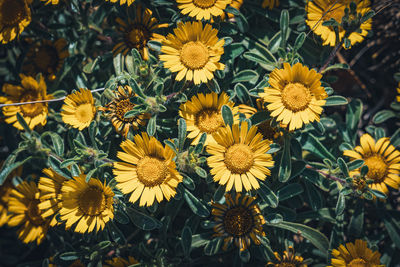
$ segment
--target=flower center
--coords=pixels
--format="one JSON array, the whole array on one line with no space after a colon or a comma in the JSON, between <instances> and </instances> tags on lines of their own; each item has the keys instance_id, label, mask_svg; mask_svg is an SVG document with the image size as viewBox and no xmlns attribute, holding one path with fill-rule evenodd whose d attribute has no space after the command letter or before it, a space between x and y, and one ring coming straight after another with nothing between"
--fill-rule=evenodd
<instances>
[{"instance_id":1,"label":"flower center","mask_svg":"<svg viewBox=\"0 0 400 267\"><path fill-rule=\"evenodd\" d=\"M129 32L126 33L126 39L130 47L139 49L143 48L146 44L150 37L150 35L149 31L144 25L138 24L134 24Z\"/></svg>"},{"instance_id":2,"label":"flower center","mask_svg":"<svg viewBox=\"0 0 400 267\"><path fill-rule=\"evenodd\" d=\"M180 55L180 59L183 65L189 69L194 70L203 68L206 64L208 62L209 56L208 48L201 42L197 41L195 42L191 41L185 44L184 44L181 50Z\"/></svg>"},{"instance_id":3,"label":"flower center","mask_svg":"<svg viewBox=\"0 0 400 267\"><path fill-rule=\"evenodd\" d=\"M211 134L218 130L220 127L224 125L223 119L221 114L216 110L212 109L204 109L206 110L202 110L195 115L195 122L196 126L201 130L199 131L206 132L207 134Z\"/></svg>"},{"instance_id":4,"label":"flower center","mask_svg":"<svg viewBox=\"0 0 400 267\"><path fill-rule=\"evenodd\" d=\"M258 132L262 134L264 139L273 140L278 138L279 136L279 134L277 130L273 127L271 127L270 122L269 120L263 122L258 125Z\"/></svg>"},{"instance_id":5,"label":"flower center","mask_svg":"<svg viewBox=\"0 0 400 267\"><path fill-rule=\"evenodd\" d=\"M79 199L79 207L80 209L85 215L94 216L98 215L105 210L106 206L106 198L103 191L99 188L94 186L90 186L80 194Z\"/></svg>"},{"instance_id":6,"label":"flower center","mask_svg":"<svg viewBox=\"0 0 400 267\"><path fill-rule=\"evenodd\" d=\"M40 214L38 206L39 202L39 200L31 200L28 204L26 214L29 220L33 225L38 226L43 225L44 223L44 221L41 215Z\"/></svg>"},{"instance_id":7,"label":"flower center","mask_svg":"<svg viewBox=\"0 0 400 267\"><path fill-rule=\"evenodd\" d=\"M20 0L3 0L2 2L0 13L1 11L1 23L7 26L18 24L23 18L24 17L25 5L24 1Z\"/></svg>"},{"instance_id":8,"label":"flower center","mask_svg":"<svg viewBox=\"0 0 400 267\"><path fill-rule=\"evenodd\" d=\"M332 18L336 20L337 22L341 23L343 17L345 13L344 12L345 6L341 4L337 3L332 7L332 4L327 7L332 9L323 17L323 20L326 21L330 20ZM329 10L325 10L325 12Z\"/></svg>"},{"instance_id":9,"label":"flower center","mask_svg":"<svg viewBox=\"0 0 400 267\"><path fill-rule=\"evenodd\" d=\"M200 8L207 9L205 8L210 8L214 6L216 2L216 0L193 0L193 4L198 7Z\"/></svg>"},{"instance_id":10,"label":"flower center","mask_svg":"<svg viewBox=\"0 0 400 267\"><path fill-rule=\"evenodd\" d=\"M117 102L116 101L115 111L114 111L117 117L120 121L127 122L131 122L137 119L135 118L137 117L125 118L124 115L125 113L133 109L134 105L129 99L124 99Z\"/></svg>"},{"instance_id":11,"label":"flower center","mask_svg":"<svg viewBox=\"0 0 400 267\"><path fill-rule=\"evenodd\" d=\"M358 258L357 259L353 259L347 266L352 267L365 267L369 265L362 259Z\"/></svg>"},{"instance_id":12,"label":"flower center","mask_svg":"<svg viewBox=\"0 0 400 267\"><path fill-rule=\"evenodd\" d=\"M367 177L374 180L376 182L382 182L386 176L387 170L387 165L380 155L375 154L365 159L364 158L365 163L368 167L369 171L368 169Z\"/></svg>"},{"instance_id":13,"label":"flower center","mask_svg":"<svg viewBox=\"0 0 400 267\"><path fill-rule=\"evenodd\" d=\"M38 71L44 74L48 74L53 73L55 72L58 64L58 53L56 49L52 46L51 46L45 45L47 46L42 46L36 49L35 54L33 60L38 69Z\"/></svg>"},{"instance_id":14,"label":"flower center","mask_svg":"<svg viewBox=\"0 0 400 267\"><path fill-rule=\"evenodd\" d=\"M290 83L285 86L282 92L282 101L285 107L290 110L295 112L303 110L307 107L311 100L311 95L309 89L304 86L303 84L299 83L295 82L297 83Z\"/></svg>"},{"instance_id":15,"label":"flower center","mask_svg":"<svg viewBox=\"0 0 400 267\"><path fill-rule=\"evenodd\" d=\"M21 105L20 108L23 117L30 117L32 118L42 113L44 108L45 108L45 104L39 103L35 103L37 104L29 104ZM22 96L21 98L21 102L27 102L41 100L42 98L36 91L30 90L26 90Z\"/></svg>"},{"instance_id":16,"label":"flower center","mask_svg":"<svg viewBox=\"0 0 400 267\"><path fill-rule=\"evenodd\" d=\"M89 103L83 103L85 104L81 104L77 107L75 115L78 121L84 123L85 123L92 120L94 114L93 113L92 105Z\"/></svg>"},{"instance_id":17,"label":"flower center","mask_svg":"<svg viewBox=\"0 0 400 267\"><path fill-rule=\"evenodd\" d=\"M224 161L226 166L232 173L241 174L245 173L250 170L250 169L253 165L254 161L254 154L253 152L248 145L242 144L235 144L227 149Z\"/></svg>"},{"instance_id":18,"label":"flower center","mask_svg":"<svg viewBox=\"0 0 400 267\"><path fill-rule=\"evenodd\" d=\"M146 156L140 160L137 165L137 172L138 178L146 187L151 187L162 184L166 178L168 173L168 169L164 161L160 159L153 157Z\"/></svg>"},{"instance_id":19,"label":"flower center","mask_svg":"<svg viewBox=\"0 0 400 267\"><path fill-rule=\"evenodd\" d=\"M227 233L228 233L235 236L241 236L249 232L252 228L254 223L251 211L243 207L236 207L227 211L224 218L224 227Z\"/></svg>"}]
</instances>

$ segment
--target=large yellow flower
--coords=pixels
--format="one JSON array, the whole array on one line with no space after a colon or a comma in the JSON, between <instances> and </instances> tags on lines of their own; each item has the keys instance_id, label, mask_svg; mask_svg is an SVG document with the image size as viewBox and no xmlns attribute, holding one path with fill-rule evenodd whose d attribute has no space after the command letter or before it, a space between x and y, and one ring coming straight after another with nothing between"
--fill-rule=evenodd
<instances>
[{"instance_id":1,"label":"large yellow flower","mask_svg":"<svg viewBox=\"0 0 400 267\"><path fill-rule=\"evenodd\" d=\"M11 214L8 223L9 226L14 227L20 225L22 226L18 231L18 237L25 243L29 243L35 241L38 245L42 242L47 232L49 224L49 221L43 217L38 205L40 201L38 188L34 182L28 182L24 181L11 191L8 204L9 204L8 210Z\"/></svg>"},{"instance_id":2,"label":"large yellow flower","mask_svg":"<svg viewBox=\"0 0 400 267\"><path fill-rule=\"evenodd\" d=\"M165 37L154 32L158 29L163 28L168 26L168 24L159 24L156 18L152 16L152 11L147 8L142 12L141 5L136 8L136 15L134 20L132 22L129 18L127 22L124 22L121 18L117 18L116 21L119 24L118 29L123 35L123 36L114 47L113 50L114 55L121 53L125 55L133 48L137 49L146 61L149 57L149 53L147 45L147 42L151 40L162 41Z\"/></svg>"},{"instance_id":3,"label":"large yellow flower","mask_svg":"<svg viewBox=\"0 0 400 267\"><path fill-rule=\"evenodd\" d=\"M106 2L108 1L112 3L120 2L119 3L121 4L119 5L127 4L129 6L134 2L136 1L134 0L105 0Z\"/></svg>"},{"instance_id":4,"label":"large yellow flower","mask_svg":"<svg viewBox=\"0 0 400 267\"><path fill-rule=\"evenodd\" d=\"M65 123L70 125L74 128L79 128L77 129L82 130L90 125L91 121L93 120L96 113L96 109L94 105L94 100L91 91L87 89L81 88L80 91L77 91L67 96L62 107L61 115L64 122Z\"/></svg>"},{"instance_id":5,"label":"large yellow flower","mask_svg":"<svg viewBox=\"0 0 400 267\"><path fill-rule=\"evenodd\" d=\"M368 172L366 176L367 179L372 179L373 183L368 186L371 188L380 191L388 195L388 190L387 185L395 189L399 189L400 179L400 153L394 146L390 144L390 138L380 138L377 142L368 134L364 134L360 139L360 146L356 146L354 150L346 150L342 153L352 159L363 159L368 167ZM350 173L352 175L359 174L359 169Z\"/></svg>"},{"instance_id":6,"label":"large yellow flower","mask_svg":"<svg viewBox=\"0 0 400 267\"><path fill-rule=\"evenodd\" d=\"M242 122L241 125L235 123L232 127L228 126L219 130L212 135L217 143L209 143L207 147L207 152L211 154L206 160L210 168L215 182L219 182L220 185L226 185L226 191L230 191L234 184L236 192L241 192L243 186L246 192L252 189L257 189L260 187L258 180L264 181L271 173L269 169L275 165L271 155L266 153L269 149L270 140L262 140L262 135L257 132L257 127L253 126L248 129L248 122Z\"/></svg>"},{"instance_id":7,"label":"large yellow flower","mask_svg":"<svg viewBox=\"0 0 400 267\"><path fill-rule=\"evenodd\" d=\"M364 14L371 10L369 0L314 0L312 1L308 1L307 8L307 18L306 22L313 32L321 37L324 45L336 46L336 36L333 27L329 26L323 26L322 23L333 18L340 23L345 13L345 8L349 8L351 1L355 2L357 6L357 13ZM352 45L362 41L372 27L372 19L369 19L361 24L361 33L353 32L348 37ZM341 41L345 34L345 30L339 26L339 40Z\"/></svg>"},{"instance_id":8,"label":"large yellow flower","mask_svg":"<svg viewBox=\"0 0 400 267\"><path fill-rule=\"evenodd\" d=\"M62 195L61 199L62 203L62 206L60 210L61 219L66 221L66 230L76 223L77 223L74 231L81 233L103 230L106 223L114 218L114 213L113 200L114 194L109 186L97 179L91 178L87 184L85 180L86 176L84 173L79 176L65 182L61 189Z\"/></svg>"},{"instance_id":9,"label":"large yellow flower","mask_svg":"<svg viewBox=\"0 0 400 267\"><path fill-rule=\"evenodd\" d=\"M125 118L124 115L126 112L132 110L135 105L130 99L135 96L135 94L130 86L119 86L114 98L105 108L101 108L105 113L106 115L111 121L116 131L125 137L126 137L130 129L135 130L139 130L139 125L146 126L146 120L150 118L151 115L148 113L141 114L130 118Z\"/></svg>"},{"instance_id":10,"label":"large yellow flower","mask_svg":"<svg viewBox=\"0 0 400 267\"><path fill-rule=\"evenodd\" d=\"M354 244L350 242L345 245L340 245L338 249L333 249L332 252L331 266L328 267L341 267L352 266L356 267L358 266L379 267L383 267L385 266L380 264L380 258L381 254L377 251L373 251L367 247L367 242L363 240L357 239Z\"/></svg>"},{"instance_id":11,"label":"large yellow flower","mask_svg":"<svg viewBox=\"0 0 400 267\"><path fill-rule=\"evenodd\" d=\"M226 66L219 62L221 56L224 52L224 39L218 40L217 34L218 30L212 28L211 24L206 24L203 29L203 23L199 21L193 22L179 23L177 28L174 29L174 34L169 34L163 42L161 50L160 60L164 62L164 67L168 68L172 72L178 72L175 79L179 81L185 78L188 81L194 81L195 84L205 83L214 78L213 72L217 70L223 70Z\"/></svg>"},{"instance_id":12,"label":"large yellow flower","mask_svg":"<svg viewBox=\"0 0 400 267\"><path fill-rule=\"evenodd\" d=\"M47 87L43 77L41 75L38 83L34 78L20 74L21 80L21 85L4 84L2 90L8 96L4 97L0 97L0 103L14 103L35 101L42 100L51 99L53 95L47 95L46 91ZM9 124L13 124L13 126L22 131L23 129L22 125L18 122L16 113L19 113L24 119L31 130L38 125L44 126L47 121L48 107L48 103L36 103L34 104L29 104L14 106L7 106L2 108L4 116L6 117L5 121Z\"/></svg>"},{"instance_id":13,"label":"large yellow flower","mask_svg":"<svg viewBox=\"0 0 400 267\"><path fill-rule=\"evenodd\" d=\"M60 70L64 63L65 58L69 57L69 53L67 49L67 41L63 37L53 42L49 40L43 40L32 45L31 46L27 54L23 68L24 73L34 76L39 73L41 73L50 80L54 80L56 77L56 73Z\"/></svg>"},{"instance_id":14,"label":"large yellow flower","mask_svg":"<svg viewBox=\"0 0 400 267\"><path fill-rule=\"evenodd\" d=\"M183 178L176 169L176 165L173 159L175 155L174 151L168 146L164 147L156 138L148 136L146 132L134 136L134 142L126 140L121 143L121 147L124 152L120 151L117 153L117 157L125 162L115 162L113 172L116 177L117 187L125 194L132 193L129 199L130 202L134 203L140 198L139 206L151 206L155 201L160 202L165 198L168 202L176 193L176 188Z\"/></svg>"},{"instance_id":15,"label":"large yellow flower","mask_svg":"<svg viewBox=\"0 0 400 267\"><path fill-rule=\"evenodd\" d=\"M41 177L39 181L38 187L40 192L40 202L38 206L42 211L42 216L46 218L51 216L50 226L54 226L58 224L57 219L56 221L56 216L61 208L61 188L63 184L67 179L53 171L52 169L43 169L43 173L48 177Z\"/></svg>"},{"instance_id":16,"label":"large yellow flower","mask_svg":"<svg viewBox=\"0 0 400 267\"><path fill-rule=\"evenodd\" d=\"M327 102L324 99L328 96L321 84L320 78L323 76L314 70L302 65L301 63L296 63L292 68L288 63L284 63L284 69L276 69L272 71L269 77L269 81L270 87L264 88L264 93L259 94L267 104L268 111L271 111L271 117L276 117L276 120L288 126L290 131L301 128L305 124L315 121L319 121L323 110L322 106Z\"/></svg>"},{"instance_id":17,"label":"large yellow flower","mask_svg":"<svg viewBox=\"0 0 400 267\"><path fill-rule=\"evenodd\" d=\"M198 143L202 133L207 133L207 138L204 145L206 145L211 142L215 142L212 134L225 125L222 117L221 110L222 106L226 105L230 107L234 116L234 121L239 122L238 108L234 107L234 103L229 100L229 96L223 91L219 96L214 92L205 95L201 93L193 97L185 103L180 105L179 115L186 120L187 126L187 130L189 131L188 138L193 139L192 144L194 145Z\"/></svg>"},{"instance_id":18,"label":"large yellow flower","mask_svg":"<svg viewBox=\"0 0 400 267\"><path fill-rule=\"evenodd\" d=\"M293 246L289 246L288 251L284 251L283 255L281 257L278 252L274 252L275 259L274 262L268 262L266 266L267 267L307 267L307 264L304 263L304 259L300 256L296 256Z\"/></svg>"},{"instance_id":19,"label":"large yellow flower","mask_svg":"<svg viewBox=\"0 0 400 267\"><path fill-rule=\"evenodd\" d=\"M236 246L240 248L241 251L246 250L251 244L251 239L256 245L260 244L259 236L265 236L262 225L266 223L259 207L255 202L256 198L238 193L234 197L230 194L225 194L225 198L226 204L212 203L212 214L217 225L214 226L215 236L224 238L223 250L226 250L229 245L233 241Z\"/></svg>"},{"instance_id":20,"label":"large yellow flower","mask_svg":"<svg viewBox=\"0 0 400 267\"><path fill-rule=\"evenodd\" d=\"M262 8L266 8L267 6L271 11L274 7L278 7L280 3L280 1L278 0L263 0L262 7Z\"/></svg>"},{"instance_id":21,"label":"large yellow flower","mask_svg":"<svg viewBox=\"0 0 400 267\"><path fill-rule=\"evenodd\" d=\"M223 15L225 9L233 0L176 0L178 7L181 11L181 13L185 15L189 15L191 17L195 17L197 21L202 19L209 20L213 17L211 16L219 17Z\"/></svg>"},{"instance_id":22,"label":"large yellow flower","mask_svg":"<svg viewBox=\"0 0 400 267\"><path fill-rule=\"evenodd\" d=\"M110 260L106 260L105 263L104 267L126 267L134 265L139 263L134 257L130 256L129 255L128 259L125 259L121 257L115 257Z\"/></svg>"},{"instance_id":23,"label":"large yellow flower","mask_svg":"<svg viewBox=\"0 0 400 267\"><path fill-rule=\"evenodd\" d=\"M28 5L31 1L21 0L0 0L0 43L6 44L14 39L22 33L25 27L29 25L31 21L31 11Z\"/></svg>"}]
</instances>

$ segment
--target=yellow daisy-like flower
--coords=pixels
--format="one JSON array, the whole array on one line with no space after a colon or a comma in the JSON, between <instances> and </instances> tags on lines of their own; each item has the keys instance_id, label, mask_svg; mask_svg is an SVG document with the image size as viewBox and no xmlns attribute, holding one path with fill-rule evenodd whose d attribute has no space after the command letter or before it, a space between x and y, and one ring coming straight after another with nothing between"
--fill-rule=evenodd
<instances>
[{"instance_id":1,"label":"yellow daisy-like flower","mask_svg":"<svg viewBox=\"0 0 400 267\"><path fill-rule=\"evenodd\" d=\"M214 220L217 224L214 228L215 233L214 236L224 238L223 250L226 250L229 245L233 242L242 251L247 249L251 244L251 240L257 245L261 244L258 236L265 236L262 225L266 223L258 205L254 203L257 198L237 193L235 197L230 194L225 194L225 198L226 204L212 203L212 215L214 216Z\"/></svg>"},{"instance_id":2,"label":"yellow daisy-like flower","mask_svg":"<svg viewBox=\"0 0 400 267\"><path fill-rule=\"evenodd\" d=\"M377 142L368 134L364 134L360 139L360 146L356 146L354 150L346 150L342 153L352 159L362 159L368 167L368 172L366 176L367 179L372 179L373 183L368 185L371 188L380 191L388 195L388 190L387 185L395 189L399 189L400 179L400 153L394 146L390 144L390 139L386 137L384 138L380 138ZM359 174L359 169L350 173L352 175Z\"/></svg>"},{"instance_id":3,"label":"yellow daisy-like flower","mask_svg":"<svg viewBox=\"0 0 400 267\"><path fill-rule=\"evenodd\" d=\"M194 17L198 20L206 19L204 20L210 20L212 16L217 17L222 16L226 7L233 1L231 0L176 0L178 7L181 11L181 13L185 15L189 15L190 17Z\"/></svg>"},{"instance_id":4,"label":"yellow daisy-like flower","mask_svg":"<svg viewBox=\"0 0 400 267\"><path fill-rule=\"evenodd\" d=\"M49 221L43 217L38 205L40 201L38 188L34 182L29 182L24 181L11 191L8 204L9 205L8 209L11 214L8 223L9 226L14 227L20 225L22 226L18 231L18 237L25 243L29 243L35 241L38 245L42 242L47 232L49 224Z\"/></svg>"},{"instance_id":5,"label":"yellow daisy-like flower","mask_svg":"<svg viewBox=\"0 0 400 267\"><path fill-rule=\"evenodd\" d=\"M41 73L50 80L54 80L56 77L56 73L60 70L63 65L65 60L69 55L67 48L67 41L63 37L53 42L49 40L43 40L32 45L29 50L26 57L25 64L23 67L23 72L29 74L30 76L34 76L39 73Z\"/></svg>"},{"instance_id":6,"label":"yellow daisy-like flower","mask_svg":"<svg viewBox=\"0 0 400 267\"><path fill-rule=\"evenodd\" d=\"M134 203L140 198L139 206L151 206L155 201L160 202L165 198L168 202L176 193L176 188L183 178L176 169L176 165L173 159L175 155L174 151L168 146L164 146L154 137L150 137L145 133L134 135L134 142L126 140L121 143L121 147L124 152L120 151L117 153L117 157L125 162L115 162L113 172L118 183L117 186L124 194L132 193L128 201Z\"/></svg>"},{"instance_id":7,"label":"yellow daisy-like flower","mask_svg":"<svg viewBox=\"0 0 400 267\"><path fill-rule=\"evenodd\" d=\"M41 75L38 83L34 78L20 74L21 80L21 85L4 84L2 90L8 96L0 97L0 103L14 103L35 101L51 99L53 95L47 95L47 87L43 77ZM2 108L4 116L6 117L5 122L12 125L20 130L24 129L17 119L17 113L20 113L28 125L31 130L38 125L44 126L47 121L48 107L48 103L35 103L33 104L29 104L14 106L7 106Z\"/></svg>"},{"instance_id":8,"label":"yellow daisy-like flower","mask_svg":"<svg viewBox=\"0 0 400 267\"><path fill-rule=\"evenodd\" d=\"M399 81L397 89L397 93L399 94L396 98L397 102L400 102L400 83Z\"/></svg>"},{"instance_id":9,"label":"yellow daisy-like flower","mask_svg":"<svg viewBox=\"0 0 400 267\"><path fill-rule=\"evenodd\" d=\"M278 252L274 252L275 258L274 262L268 262L266 266L269 267L307 267L307 264L304 263L304 259L300 256L296 256L295 253L294 249L292 246L288 246L288 251L284 251L283 255L281 257Z\"/></svg>"},{"instance_id":10,"label":"yellow daisy-like flower","mask_svg":"<svg viewBox=\"0 0 400 267\"><path fill-rule=\"evenodd\" d=\"M9 219L10 215L8 213L8 203L10 194L13 188L11 183L8 181L7 181L2 185L0 187L0 227L1 227L7 223Z\"/></svg>"},{"instance_id":11,"label":"yellow daisy-like flower","mask_svg":"<svg viewBox=\"0 0 400 267\"><path fill-rule=\"evenodd\" d=\"M118 29L123 35L123 36L114 47L113 50L114 55L121 53L125 55L132 49L137 49L140 53L144 60L148 60L149 56L149 53L147 45L147 41L153 40L161 42L165 37L159 34L155 33L155 31L161 28L167 27L169 24L159 24L156 18L152 16L152 11L147 8L142 12L141 6L136 7L136 15L134 20L132 22L129 18L127 22L124 22L121 18L117 18L116 21L119 24Z\"/></svg>"},{"instance_id":12,"label":"yellow daisy-like flower","mask_svg":"<svg viewBox=\"0 0 400 267\"><path fill-rule=\"evenodd\" d=\"M38 206L42 211L42 215L44 218L51 217L50 226L54 226L58 224L56 217L57 214L61 208L62 204L61 203L61 188L63 183L68 180L64 177L58 174L51 169L43 169L43 173L47 176L45 177L41 177L39 181L38 187L40 192L40 202Z\"/></svg>"},{"instance_id":13,"label":"yellow daisy-like flower","mask_svg":"<svg viewBox=\"0 0 400 267\"><path fill-rule=\"evenodd\" d=\"M193 139L192 144L195 145L198 143L202 133L207 133L207 138L205 142L205 145L215 141L212 134L225 125L221 111L222 106L226 105L230 107L234 116L234 121L239 123L238 107L234 107L234 102L229 101L229 97L224 91L219 95L214 92L205 95L201 93L193 97L185 103L180 105L179 115L186 120L188 133L190 132L187 137Z\"/></svg>"},{"instance_id":14,"label":"yellow daisy-like flower","mask_svg":"<svg viewBox=\"0 0 400 267\"><path fill-rule=\"evenodd\" d=\"M129 111L133 109L135 105L130 99L136 95L130 86L119 86L114 98L105 108L101 108L105 113L106 115L111 121L116 131L125 137L126 137L130 129L135 130L139 130L139 125L143 126L146 125L146 121L152 116L148 113L141 114L130 118L125 118L124 115L127 111Z\"/></svg>"},{"instance_id":15,"label":"yellow daisy-like flower","mask_svg":"<svg viewBox=\"0 0 400 267\"><path fill-rule=\"evenodd\" d=\"M121 257L115 257L110 260L106 260L105 263L104 267L127 267L139 263L134 257L130 256L128 256L128 259L125 259Z\"/></svg>"},{"instance_id":16,"label":"yellow daisy-like flower","mask_svg":"<svg viewBox=\"0 0 400 267\"><path fill-rule=\"evenodd\" d=\"M0 0L0 43L5 44L13 40L21 34L25 28L30 24L31 20L31 11L28 5L31 2L24 0Z\"/></svg>"},{"instance_id":17,"label":"yellow daisy-like flower","mask_svg":"<svg viewBox=\"0 0 400 267\"><path fill-rule=\"evenodd\" d=\"M79 176L65 182L61 189L62 197L61 196L62 206L60 210L61 219L66 221L66 230L76 223L77 223L74 231L79 233L92 232L96 228L96 232L103 230L107 222L114 218L114 213L113 200L114 194L111 188L97 179L91 178L87 184L85 180L87 175L83 174Z\"/></svg>"},{"instance_id":18,"label":"yellow daisy-like flower","mask_svg":"<svg viewBox=\"0 0 400 267\"><path fill-rule=\"evenodd\" d=\"M333 18L340 23L345 13L345 8L348 8L352 0L314 0L308 2L306 9L307 11L307 18L306 23L313 31L313 32L321 37L324 45L336 46L336 35L332 26L323 26L322 23ZM359 42L362 42L364 38L372 27L372 19L369 19L360 25L361 33L353 32L348 37L352 45ZM371 10L369 0L353 0L357 6L357 13L365 14ZM340 42L345 35L345 30L339 26L339 40Z\"/></svg>"},{"instance_id":19,"label":"yellow daisy-like flower","mask_svg":"<svg viewBox=\"0 0 400 267\"><path fill-rule=\"evenodd\" d=\"M59 0L40 0L46 2L45 5L51 4L56 5L59 3Z\"/></svg>"},{"instance_id":20,"label":"yellow daisy-like flower","mask_svg":"<svg viewBox=\"0 0 400 267\"><path fill-rule=\"evenodd\" d=\"M269 77L269 81L270 87L264 87L264 93L259 94L267 104L267 108L271 113L271 117L276 117L276 120L288 126L290 131L301 128L305 124L315 121L319 121L323 110L322 106L327 102L324 99L328 96L321 84L320 78L323 76L314 70L302 65L301 63L296 63L293 67L288 63L284 63L284 69L276 69L272 71Z\"/></svg>"},{"instance_id":21,"label":"yellow daisy-like flower","mask_svg":"<svg viewBox=\"0 0 400 267\"><path fill-rule=\"evenodd\" d=\"M231 0L230 6L238 10L240 10L240 9L242 5L244 0ZM225 15L226 14L224 12L221 16L221 20L223 20L226 18L224 17L227 15L228 18L234 18L234 15L230 13L226 13L227 14Z\"/></svg>"},{"instance_id":22,"label":"yellow daisy-like flower","mask_svg":"<svg viewBox=\"0 0 400 267\"><path fill-rule=\"evenodd\" d=\"M380 264L380 258L381 254L377 251L373 251L367 247L367 242L363 240L357 239L354 244L350 242L345 245L340 245L338 249L333 249L332 252L331 266L328 267L344 267L348 266L355 267L359 266L378 267L383 267L385 266Z\"/></svg>"},{"instance_id":23,"label":"yellow daisy-like flower","mask_svg":"<svg viewBox=\"0 0 400 267\"><path fill-rule=\"evenodd\" d=\"M235 123L232 127L228 126L217 131L213 136L216 142L208 144L207 151L210 155L207 159L207 163L211 169L210 171L213 176L215 182L217 182L221 185L226 185L226 191L230 191L234 184L236 192L241 192L243 187L247 191L253 189L257 189L260 187L258 180L264 181L271 173L269 169L275 165L271 155L265 153L270 149L269 144L272 143L268 140L262 140L262 135L257 132L257 126L252 126L249 130L247 122L242 122L241 125Z\"/></svg>"},{"instance_id":24,"label":"yellow daisy-like flower","mask_svg":"<svg viewBox=\"0 0 400 267\"><path fill-rule=\"evenodd\" d=\"M221 56L224 52L223 44L225 43L223 39L219 40L217 36L218 30L212 28L211 24L206 24L203 29L203 23L199 21L193 22L179 23L177 28L174 29L174 34L169 34L162 43L160 60L164 62L164 67L169 69L172 72L178 72L175 79L179 81L185 78L188 81L194 81L195 84L205 83L214 78L213 73L217 70L223 70L226 66L219 62Z\"/></svg>"},{"instance_id":25,"label":"yellow daisy-like flower","mask_svg":"<svg viewBox=\"0 0 400 267\"><path fill-rule=\"evenodd\" d=\"M263 0L262 7L262 8L266 8L267 6L271 11L274 7L278 7L280 3L280 1L278 0Z\"/></svg>"},{"instance_id":26,"label":"yellow daisy-like flower","mask_svg":"<svg viewBox=\"0 0 400 267\"><path fill-rule=\"evenodd\" d=\"M96 113L96 109L94 104L94 100L91 91L87 89L81 88L80 91L77 91L67 96L62 107L61 115L63 122L70 125L74 128L79 128L77 129L82 130L90 125L91 122L94 118Z\"/></svg>"},{"instance_id":27,"label":"yellow daisy-like flower","mask_svg":"<svg viewBox=\"0 0 400 267\"><path fill-rule=\"evenodd\" d=\"M105 0L107 3L107 1L113 3L119 2L121 6L122 5L127 4L129 7L133 2L134 4L135 0Z\"/></svg>"}]
</instances>

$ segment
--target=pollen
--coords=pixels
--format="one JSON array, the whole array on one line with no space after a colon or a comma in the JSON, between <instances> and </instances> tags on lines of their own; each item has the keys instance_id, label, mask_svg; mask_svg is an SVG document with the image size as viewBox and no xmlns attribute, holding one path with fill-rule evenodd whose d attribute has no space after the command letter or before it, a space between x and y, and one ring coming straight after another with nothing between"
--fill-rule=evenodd
<instances>
[{"instance_id":1,"label":"pollen","mask_svg":"<svg viewBox=\"0 0 400 267\"><path fill-rule=\"evenodd\" d=\"M378 155L374 155L369 157L364 160L366 165L367 165L369 170L367 174L367 177L374 180L375 182L379 182L383 181L386 176L388 167L386 163L382 157Z\"/></svg>"},{"instance_id":2,"label":"pollen","mask_svg":"<svg viewBox=\"0 0 400 267\"><path fill-rule=\"evenodd\" d=\"M199 131L206 132L207 134L211 134L218 130L218 129L224 125L223 119L221 114L216 110L212 109L205 109L198 112L195 116L195 122L196 126L201 130Z\"/></svg>"},{"instance_id":3,"label":"pollen","mask_svg":"<svg viewBox=\"0 0 400 267\"><path fill-rule=\"evenodd\" d=\"M232 173L241 174L245 173L250 170L250 169L253 165L254 161L254 153L248 145L242 144L235 144L227 149L224 162L225 162L226 166Z\"/></svg>"},{"instance_id":4,"label":"pollen","mask_svg":"<svg viewBox=\"0 0 400 267\"><path fill-rule=\"evenodd\" d=\"M151 187L162 184L166 178L168 173L168 169L164 161L154 157L146 156L140 160L137 165L137 172L138 178L146 187Z\"/></svg>"},{"instance_id":5,"label":"pollen","mask_svg":"<svg viewBox=\"0 0 400 267\"><path fill-rule=\"evenodd\" d=\"M252 230L254 224L253 219L253 217L251 211L241 206L230 209L226 213L224 219L224 227L226 231L230 234L234 236L241 236L246 234Z\"/></svg>"},{"instance_id":6,"label":"pollen","mask_svg":"<svg viewBox=\"0 0 400 267\"><path fill-rule=\"evenodd\" d=\"M194 42L195 41L191 41L183 45L183 46L180 53L180 59L183 65L189 69L194 70L198 69L202 69L205 66L209 59L209 54L208 49L203 43L198 41ZM209 1L204 1L207 2Z\"/></svg>"},{"instance_id":7,"label":"pollen","mask_svg":"<svg viewBox=\"0 0 400 267\"><path fill-rule=\"evenodd\" d=\"M214 6L216 2L216 0L193 0L193 4L198 7L200 8L207 9L205 8L210 8Z\"/></svg>"},{"instance_id":8,"label":"pollen","mask_svg":"<svg viewBox=\"0 0 400 267\"><path fill-rule=\"evenodd\" d=\"M296 83L290 83L285 86L282 92L282 101L285 107L290 110L295 112L303 110L307 108L309 103L310 103L312 97L308 88L306 88L303 84L295 82Z\"/></svg>"}]
</instances>

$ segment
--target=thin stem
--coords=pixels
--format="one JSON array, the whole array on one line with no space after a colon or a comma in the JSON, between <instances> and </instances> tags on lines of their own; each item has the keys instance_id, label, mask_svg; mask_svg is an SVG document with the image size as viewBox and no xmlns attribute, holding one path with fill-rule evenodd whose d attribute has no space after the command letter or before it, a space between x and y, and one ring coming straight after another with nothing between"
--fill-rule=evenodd
<instances>
[{"instance_id":1,"label":"thin stem","mask_svg":"<svg viewBox=\"0 0 400 267\"><path fill-rule=\"evenodd\" d=\"M306 168L311 169L316 171L322 175L326 178L331 180L336 181L342 184L342 185L346 183L343 179L340 178L325 172L317 169L315 168L310 165L306 165Z\"/></svg>"}]
</instances>

